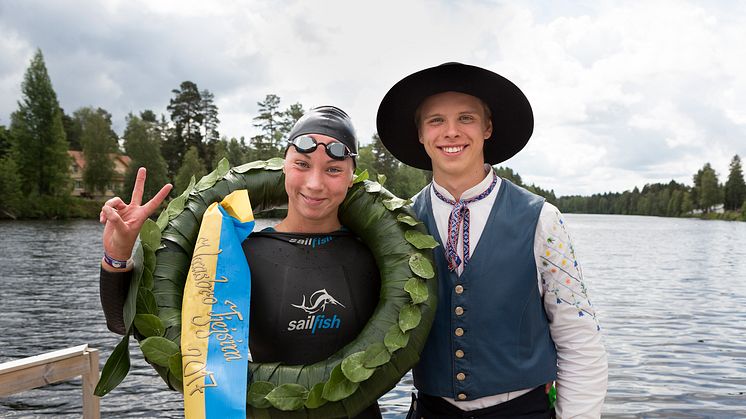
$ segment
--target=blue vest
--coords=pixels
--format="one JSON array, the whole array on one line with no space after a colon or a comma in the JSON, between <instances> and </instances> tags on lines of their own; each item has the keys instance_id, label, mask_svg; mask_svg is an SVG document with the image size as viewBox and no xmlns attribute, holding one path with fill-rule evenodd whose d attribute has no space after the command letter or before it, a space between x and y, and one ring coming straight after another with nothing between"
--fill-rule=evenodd
<instances>
[{"instance_id":1,"label":"blue vest","mask_svg":"<svg viewBox=\"0 0 746 419\"><path fill-rule=\"evenodd\" d=\"M432 396L449 397L458 400L471 400L487 396L538 386L554 380L557 373L557 357L554 343L550 335L548 322L538 287L536 262L533 247L536 227L544 199L503 179L485 227L468 264L460 277L448 270L443 246L436 248L435 257L439 281L438 302L435 319L420 361L414 370L414 382L419 391ZM440 235L433 217L430 184L419 193L414 204L415 212L440 243Z\"/></svg>"}]
</instances>

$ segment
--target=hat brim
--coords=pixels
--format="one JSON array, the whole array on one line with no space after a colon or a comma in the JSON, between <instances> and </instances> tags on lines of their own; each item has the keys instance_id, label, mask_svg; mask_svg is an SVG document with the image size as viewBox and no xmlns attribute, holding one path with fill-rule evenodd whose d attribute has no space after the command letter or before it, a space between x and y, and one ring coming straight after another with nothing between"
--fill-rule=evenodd
<instances>
[{"instance_id":1,"label":"hat brim","mask_svg":"<svg viewBox=\"0 0 746 419\"><path fill-rule=\"evenodd\" d=\"M392 155L407 165L426 170L432 170L431 161L419 139L418 130L415 121L415 112L422 102L428 97L439 93L451 91L468 94L479 98L489 106L492 117L492 136L484 143L484 152L485 162L491 164L501 163L518 153L527 143L533 131L534 122L532 109L528 100L521 90L509 80L491 71L479 67L457 63L448 63L411 74L394 85L383 98L377 113L377 128L380 139Z\"/></svg>"}]
</instances>

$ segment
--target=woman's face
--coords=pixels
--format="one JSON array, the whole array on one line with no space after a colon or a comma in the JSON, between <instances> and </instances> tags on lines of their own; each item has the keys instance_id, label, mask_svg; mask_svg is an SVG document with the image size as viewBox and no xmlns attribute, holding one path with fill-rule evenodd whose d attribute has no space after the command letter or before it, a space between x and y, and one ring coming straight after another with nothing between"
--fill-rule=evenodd
<instances>
[{"instance_id":1,"label":"woman's face","mask_svg":"<svg viewBox=\"0 0 746 419\"><path fill-rule=\"evenodd\" d=\"M312 153L302 153L297 151L295 147L291 145L288 150L284 161L285 186L288 197L288 215L282 223L288 228L297 232L316 233L330 232L339 229L341 225L338 218L338 207L345 198L348 189L352 184L354 171L352 158L348 157L343 160L337 160L332 158L326 153L325 146L319 145ZM320 143L339 142L334 138L318 134L309 135Z\"/></svg>"}]
</instances>

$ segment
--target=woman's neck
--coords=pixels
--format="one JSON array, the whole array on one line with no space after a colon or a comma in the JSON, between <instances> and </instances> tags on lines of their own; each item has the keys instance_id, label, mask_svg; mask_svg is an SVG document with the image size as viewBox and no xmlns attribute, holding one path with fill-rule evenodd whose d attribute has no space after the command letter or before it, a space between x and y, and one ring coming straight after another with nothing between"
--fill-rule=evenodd
<instances>
[{"instance_id":1,"label":"woman's neck","mask_svg":"<svg viewBox=\"0 0 746 419\"><path fill-rule=\"evenodd\" d=\"M325 220L313 220L297 218L289 215L274 227L276 231L290 233L299 233L318 234L334 232L340 229L341 225L340 221L336 218Z\"/></svg>"}]
</instances>

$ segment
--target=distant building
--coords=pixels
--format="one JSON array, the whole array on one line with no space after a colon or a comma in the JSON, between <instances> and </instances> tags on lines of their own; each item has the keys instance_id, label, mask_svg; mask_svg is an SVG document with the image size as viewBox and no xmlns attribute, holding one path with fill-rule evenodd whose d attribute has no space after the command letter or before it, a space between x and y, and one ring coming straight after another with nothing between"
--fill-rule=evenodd
<instances>
[{"instance_id":1,"label":"distant building","mask_svg":"<svg viewBox=\"0 0 746 419\"><path fill-rule=\"evenodd\" d=\"M83 180L83 173L86 165L85 157L82 151L67 150L72 159L70 170L70 175L73 181L72 195L91 198L113 197L123 189L124 183L125 175L131 163L131 157L113 153L109 156L114 164L114 177L108 181L106 188L106 192L102 195L97 190L96 194L86 190Z\"/></svg>"}]
</instances>

